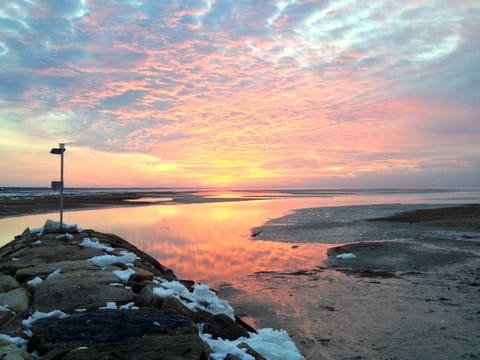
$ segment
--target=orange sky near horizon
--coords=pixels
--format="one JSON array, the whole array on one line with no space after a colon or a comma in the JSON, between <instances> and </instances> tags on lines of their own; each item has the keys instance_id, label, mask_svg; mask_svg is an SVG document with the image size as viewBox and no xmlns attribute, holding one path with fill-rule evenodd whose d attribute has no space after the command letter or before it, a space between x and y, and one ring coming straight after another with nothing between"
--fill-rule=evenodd
<instances>
[{"instance_id":1,"label":"orange sky near horizon","mask_svg":"<svg viewBox=\"0 0 480 360\"><path fill-rule=\"evenodd\" d=\"M238 1L109 1L75 0L64 3L50 1L0 5L0 18L8 19L0 24L0 186L48 186L58 175L58 157L49 154L50 148L66 142L65 165L66 186L133 186L256 188L283 187L480 186L480 77L479 23L480 5L467 0L451 4L440 1L365 4L361 1Z\"/></svg>"}]
</instances>

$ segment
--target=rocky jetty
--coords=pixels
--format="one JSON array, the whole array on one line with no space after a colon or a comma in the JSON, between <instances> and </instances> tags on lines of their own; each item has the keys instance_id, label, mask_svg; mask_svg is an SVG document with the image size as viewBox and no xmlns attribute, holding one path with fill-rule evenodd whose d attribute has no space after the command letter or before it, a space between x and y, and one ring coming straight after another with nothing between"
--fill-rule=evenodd
<instances>
[{"instance_id":1,"label":"rocky jetty","mask_svg":"<svg viewBox=\"0 0 480 360\"><path fill-rule=\"evenodd\" d=\"M58 232L58 223L47 221L44 227L26 231L0 249L0 359L80 359L91 358L114 359L208 359L214 353L216 358L235 359L259 359L272 358L267 351L282 353L283 358L294 359L302 358L285 332L268 329L264 338L272 338L272 330L279 339L268 346L262 340L262 330L257 332L235 316L230 304L216 296L215 292L205 285L177 279L174 273L147 254L117 236L71 226ZM261 344L262 354L254 350L256 344Z\"/></svg>"}]
</instances>

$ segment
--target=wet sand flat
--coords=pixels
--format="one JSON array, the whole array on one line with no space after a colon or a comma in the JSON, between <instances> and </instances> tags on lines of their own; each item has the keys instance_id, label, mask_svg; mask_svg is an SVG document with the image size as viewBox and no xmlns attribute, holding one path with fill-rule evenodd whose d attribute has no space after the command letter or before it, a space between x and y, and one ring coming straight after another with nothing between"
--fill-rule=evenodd
<instances>
[{"instance_id":1,"label":"wet sand flat","mask_svg":"<svg viewBox=\"0 0 480 360\"><path fill-rule=\"evenodd\" d=\"M259 326L283 327L288 330L307 359L376 359L380 360L415 359L447 360L452 359L480 359L480 232L477 227L479 219L478 205L467 205L407 213L387 219L377 220L395 227L400 221L409 223L414 214L416 220L410 224L426 232L438 229L455 229L457 236L453 238L412 239L351 243L331 247L326 262L313 269L288 273L260 273L251 277L251 287L263 287L264 291L257 298L250 298L234 285L225 286L221 291L237 309L253 317ZM349 260L337 259L337 254L352 253L357 257Z\"/></svg>"}]
</instances>

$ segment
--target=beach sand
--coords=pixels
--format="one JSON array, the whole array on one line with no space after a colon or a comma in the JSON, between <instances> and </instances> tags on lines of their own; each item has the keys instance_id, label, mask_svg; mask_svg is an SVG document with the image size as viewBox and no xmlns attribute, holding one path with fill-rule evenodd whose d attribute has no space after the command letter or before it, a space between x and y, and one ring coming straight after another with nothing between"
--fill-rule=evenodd
<instances>
[{"instance_id":1,"label":"beach sand","mask_svg":"<svg viewBox=\"0 0 480 360\"><path fill-rule=\"evenodd\" d=\"M237 310L253 317L257 326L287 329L307 359L380 359L384 360L405 359L480 359L480 233L477 229L480 222L479 204L416 212L378 221L390 221L391 226L395 226L395 222L411 222L412 217L416 219L412 225L424 227L424 231L431 231L438 227L455 228L466 233L454 240L366 242L333 246L328 252L328 260L317 268L291 273L265 273L252 276L251 287L263 286L264 292L255 299L247 298L244 292L228 284L220 289L220 295L228 299ZM353 253L358 257L350 260L340 260L335 256L343 253Z\"/></svg>"}]
</instances>

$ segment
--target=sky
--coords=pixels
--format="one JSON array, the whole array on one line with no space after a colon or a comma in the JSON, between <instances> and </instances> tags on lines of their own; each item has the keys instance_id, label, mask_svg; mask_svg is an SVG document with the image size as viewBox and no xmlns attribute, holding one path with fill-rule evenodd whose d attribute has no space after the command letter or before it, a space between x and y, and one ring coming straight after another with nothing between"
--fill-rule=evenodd
<instances>
[{"instance_id":1,"label":"sky","mask_svg":"<svg viewBox=\"0 0 480 360\"><path fill-rule=\"evenodd\" d=\"M480 1L420 1L314 0L181 0L20 0L0 2L0 186L47 186L59 177L59 156L49 154L49 149L65 142L65 186L129 186L251 188L394 187L480 187Z\"/></svg>"}]
</instances>

